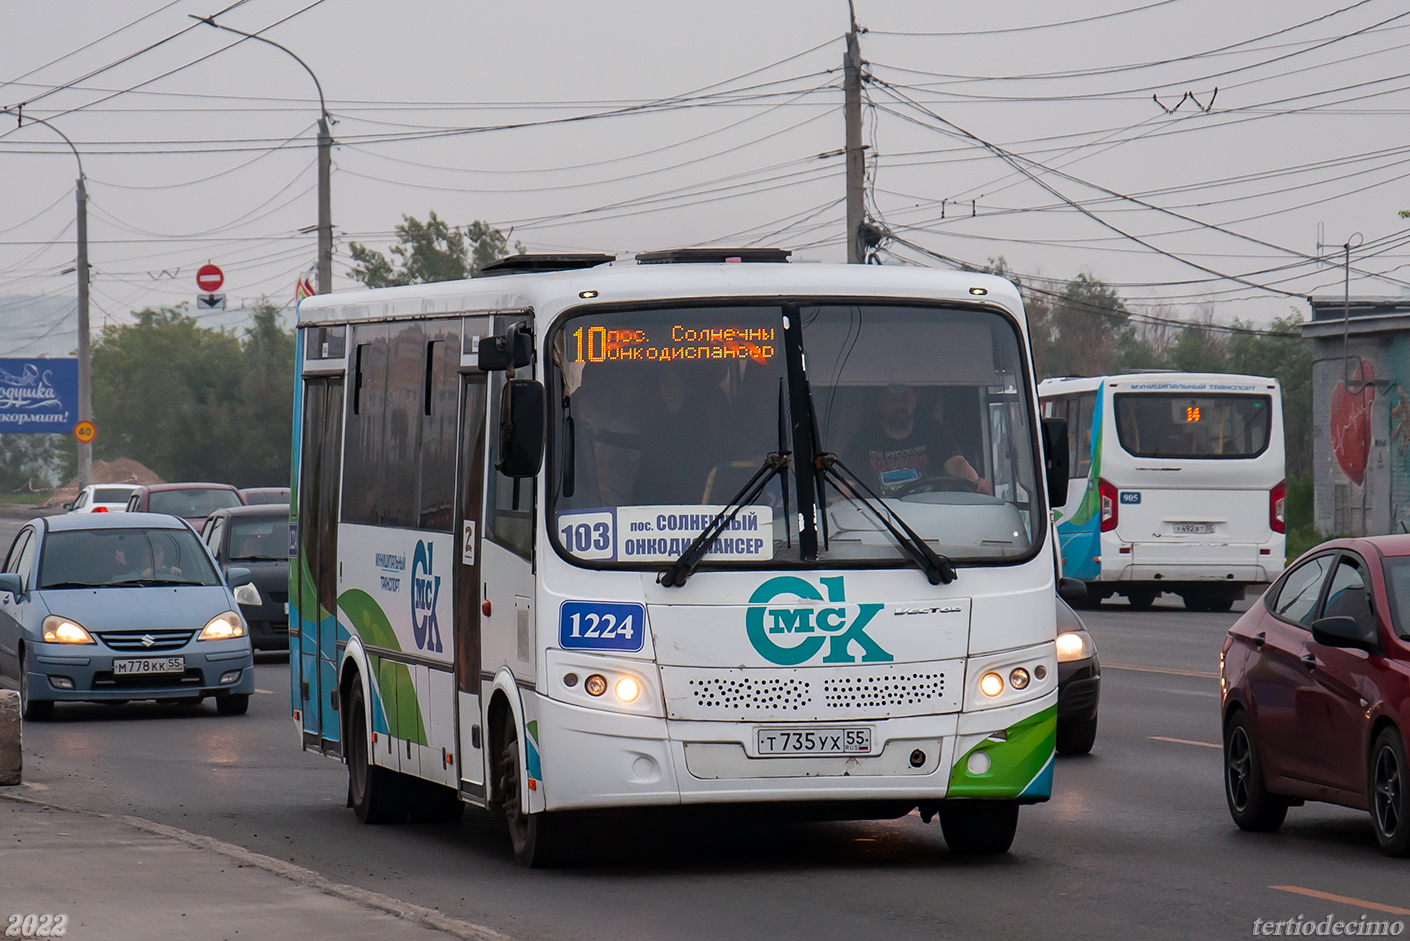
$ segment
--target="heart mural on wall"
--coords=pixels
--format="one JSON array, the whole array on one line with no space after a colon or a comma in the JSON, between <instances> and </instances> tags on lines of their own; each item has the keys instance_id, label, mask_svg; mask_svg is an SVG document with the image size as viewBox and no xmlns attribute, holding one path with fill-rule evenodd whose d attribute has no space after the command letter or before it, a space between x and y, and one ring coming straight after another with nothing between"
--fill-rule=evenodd
<instances>
[{"instance_id":1,"label":"heart mural on wall","mask_svg":"<svg viewBox=\"0 0 1410 941\"><path fill-rule=\"evenodd\" d=\"M1329 419L1329 428L1333 451L1341 468L1350 479L1359 485L1363 482L1371 438L1371 412L1375 394L1373 365L1363 359L1352 376L1353 387L1361 391L1349 392L1344 382L1338 382L1333 391Z\"/></svg>"}]
</instances>

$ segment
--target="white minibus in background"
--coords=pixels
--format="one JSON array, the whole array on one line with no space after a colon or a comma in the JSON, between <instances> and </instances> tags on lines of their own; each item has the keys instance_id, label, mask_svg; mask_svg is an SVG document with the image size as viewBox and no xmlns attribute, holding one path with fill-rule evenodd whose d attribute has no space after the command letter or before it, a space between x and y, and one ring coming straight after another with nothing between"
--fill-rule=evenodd
<instances>
[{"instance_id":1,"label":"white minibus in background","mask_svg":"<svg viewBox=\"0 0 1410 941\"><path fill-rule=\"evenodd\" d=\"M1043 416L1067 419L1071 481L1057 517L1064 575L1086 581L1091 603L1120 593L1135 609L1149 608L1161 592L1179 593L1189 611L1227 611L1249 586L1266 584L1283 572L1285 561L1285 484L1283 416L1280 386L1273 378L1240 375L1154 372L1116 376L1048 379L1039 385Z\"/></svg>"},{"instance_id":2,"label":"white minibus in background","mask_svg":"<svg viewBox=\"0 0 1410 941\"><path fill-rule=\"evenodd\" d=\"M1040 425L1023 308L1015 287L998 277L910 268L789 264L783 250L655 252L611 266L611 256L515 256L490 266L482 279L309 297L298 308L290 634L292 711L304 746L347 763L350 805L365 823L454 818L466 803L505 814L517 858L541 866L565 850L563 823L575 811L689 804L756 804L817 817L939 816L947 843L957 852L1006 852L1022 806L1050 797L1058 678L1055 644L1056 555L1047 484L1066 487L1066 468L1045 474L1044 451L1066 458L1061 422Z\"/></svg>"}]
</instances>

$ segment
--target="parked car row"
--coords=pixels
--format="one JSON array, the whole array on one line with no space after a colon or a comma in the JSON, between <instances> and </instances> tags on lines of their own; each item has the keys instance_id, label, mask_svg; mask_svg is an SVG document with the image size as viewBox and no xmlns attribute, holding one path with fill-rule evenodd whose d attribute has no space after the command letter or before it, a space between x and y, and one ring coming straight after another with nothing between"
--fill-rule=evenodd
<instances>
[{"instance_id":1,"label":"parked car row","mask_svg":"<svg viewBox=\"0 0 1410 941\"><path fill-rule=\"evenodd\" d=\"M240 505L287 505L290 501L290 489L285 487L262 487L238 489L228 484L190 482L153 485L93 484L83 487L73 502L64 504L64 509L71 513L140 512L155 512L178 516L200 524L212 512L218 509Z\"/></svg>"}]
</instances>

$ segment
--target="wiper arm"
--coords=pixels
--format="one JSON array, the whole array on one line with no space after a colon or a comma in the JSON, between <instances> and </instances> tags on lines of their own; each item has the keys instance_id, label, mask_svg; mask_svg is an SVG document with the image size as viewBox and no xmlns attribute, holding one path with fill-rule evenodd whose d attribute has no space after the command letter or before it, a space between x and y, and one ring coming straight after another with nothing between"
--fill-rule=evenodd
<instances>
[{"instance_id":1,"label":"wiper arm","mask_svg":"<svg viewBox=\"0 0 1410 941\"><path fill-rule=\"evenodd\" d=\"M206 583L193 580L146 578L136 578L106 583L106 587L124 587L135 586L140 587L163 586L201 586Z\"/></svg>"},{"instance_id":2,"label":"wiper arm","mask_svg":"<svg viewBox=\"0 0 1410 941\"><path fill-rule=\"evenodd\" d=\"M897 514L833 453L823 452L817 456L817 466L824 480L831 481L840 493L853 499L867 508L890 533L900 546L920 567L932 585L951 583L958 575L950 558L936 552Z\"/></svg>"},{"instance_id":3,"label":"wiper arm","mask_svg":"<svg viewBox=\"0 0 1410 941\"><path fill-rule=\"evenodd\" d=\"M789 452L775 452L769 454L747 483L721 510L683 552L681 556L658 577L658 582L667 587L682 587L715 540L733 521L744 507L750 504L759 496L774 477L784 472L793 460Z\"/></svg>"}]
</instances>

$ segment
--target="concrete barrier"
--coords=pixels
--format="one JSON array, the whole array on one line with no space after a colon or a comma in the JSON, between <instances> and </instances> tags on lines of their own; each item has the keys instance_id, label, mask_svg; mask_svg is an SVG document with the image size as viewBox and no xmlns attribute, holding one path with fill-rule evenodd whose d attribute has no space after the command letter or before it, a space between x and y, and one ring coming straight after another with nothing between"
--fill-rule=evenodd
<instances>
[{"instance_id":1,"label":"concrete barrier","mask_svg":"<svg viewBox=\"0 0 1410 941\"><path fill-rule=\"evenodd\" d=\"M20 785L22 776L22 751L20 694L13 690L0 690L0 785Z\"/></svg>"}]
</instances>

